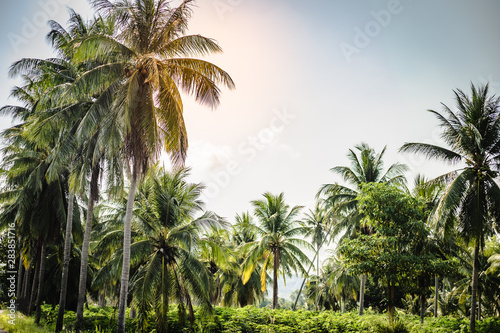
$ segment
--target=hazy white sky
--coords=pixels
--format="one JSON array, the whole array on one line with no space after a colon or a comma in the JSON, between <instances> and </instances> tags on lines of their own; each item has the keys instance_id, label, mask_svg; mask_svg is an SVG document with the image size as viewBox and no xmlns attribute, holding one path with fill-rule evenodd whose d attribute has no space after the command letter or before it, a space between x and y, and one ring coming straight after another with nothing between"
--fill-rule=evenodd
<instances>
[{"instance_id":1,"label":"hazy white sky","mask_svg":"<svg viewBox=\"0 0 500 333\"><path fill-rule=\"evenodd\" d=\"M428 162L416 156L402 156L396 150L406 141L439 142L437 122L425 109L440 109L440 101L453 106L452 89L459 88L468 91L471 81L478 84L490 81L491 87L500 91L500 68L500 45L498 41L500 5L498 1L449 0L445 1L378 0L364 1L334 0L198 0L189 32L215 38L226 52L209 59L230 73L238 86L235 91L223 91L221 107L214 112L196 105L186 96L185 115L190 141L187 164L192 167L192 180L206 183L208 208L233 221L235 213L251 209L250 200L259 199L263 191L284 192L290 205L303 205L312 208L315 195L321 184L340 181L328 170L334 166L347 164L346 152L356 144L365 141L379 150L387 144L386 165L399 161L408 164L412 170L408 175L410 180L417 171L431 177L451 169L441 164ZM2 49L0 57L0 101L2 105L15 103L7 97L14 82L7 78L8 65L23 57L51 57L50 49L43 39L49 28L43 23L49 18L64 24L68 17L64 6L68 5L87 16L93 16L85 0L24 0L20 1L2 1L0 17L0 34ZM2 129L10 125L10 120L3 118L0 123Z\"/></svg>"}]
</instances>

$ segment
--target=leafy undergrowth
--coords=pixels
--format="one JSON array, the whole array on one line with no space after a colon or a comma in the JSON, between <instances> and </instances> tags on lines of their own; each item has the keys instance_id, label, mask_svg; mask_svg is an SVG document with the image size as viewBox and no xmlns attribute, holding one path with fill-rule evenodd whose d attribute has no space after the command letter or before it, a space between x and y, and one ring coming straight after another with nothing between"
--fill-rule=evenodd
<instances>
[{"instance_id":1,"label":"leafy undergrowth","mask_svg":"<svg viewBox=\"0 0 500 333\"><path fill-rule=\"evenodd\" d=\"M331 333L341 332L400 333L406 332L425 333L467 333L469 325L468 319L448 317L432 318L425 318L424 324L420 324L419 317L400 312L392 325L388 324L387 315L369 312L361 317L353 312L343 314L329 311L318 312L301 310L297 311L261 309L256 307L234 308L215 308L213 318L198 319L194 328L189 328L179 322L176 307L172 306L169 315L169 332L222 333ZM57 312L57 307L53 309L48 306L43 306L42 322L45 327L37 327L34 323L32 317L27 317L17 314L16 325L7 325L8 318L6 314L0 315L0 326L11 333L21 332L45 333L54 331ZM104 308L92 307L85 311L84 332L116 332L116 313L114 308ZM481 333L500 333L500 317L482 319L478 322L476 332ZM74 312L68 311L65 316L65 332L74 332L73 328L76 317ZM127 319L127 331L136 332L135 320ZM154 315L149 320L147 332L154 332Z\"/></svg>"}]
</instances>

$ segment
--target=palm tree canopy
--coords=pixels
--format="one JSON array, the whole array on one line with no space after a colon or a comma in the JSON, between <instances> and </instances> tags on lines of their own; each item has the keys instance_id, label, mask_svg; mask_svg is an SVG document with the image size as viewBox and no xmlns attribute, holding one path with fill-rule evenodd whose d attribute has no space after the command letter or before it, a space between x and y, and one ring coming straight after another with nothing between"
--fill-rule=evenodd
<instances>
[{"instance_id":1,"label":"palm tree canopy","mask_svg":"<svg viewBox=\"0 0 500 333\"><path fill-rule=\"evenodd\" d=\"M467 242L472 239L484 244L484 236L491 233L493 226L500 219L500 189L495 180L498 176L500 152L500 98L488 94L488 85L477 88L471 83L471 96L458 89L454 91L457 110L453 110L444 104L442 113L432 110L428 110L438 118L439 124L443 130L441 136L448 147L441 147L425 143L405 143L399 151L419 153L433 159L440 159L452 164L460 162L465 166L436 178L435 182L446 182L446 186L432 218L434 228L443 232L449 232L455 224L458 228L461 237Z\"/></svg>"},{"instance_id":2,"label":"palm tree canopy","mask_svg":"<svg viewBox=\"0 0 500 333\"><path fill-rule=\"evenodd\" d=\"M298 216L302 207L297 205L290 209L289 205L284 202L284 194L274 195L270 193L264 193L264 199L252 201L254 208L254 214L260 223L259 226L255 226L256 232L260 236L260 240L247 243L246 249L249 249L249 253L243 265L243 282L246 283L249 279L253 271L255 266L259 261L263 260L263 264L261 277L262 289L266 290L266 270L274 267L274 256L278 254L279 260L279 269L281 270L283 277L290 276L292 272L300 272L307 275L303 265L311 262L300 248L304 248L314 251L310 244L302 239L296 237L303 235L305 231L303 227L299 224Z\"/></svg>"},{"instance_id":3,"label":"palm tree canopy","mask_svg":"<svg viewBox=\"0 0 500 333\"><path fill-rule=\"evenodd\" d=\"M337 183L331 184L324 184L320 189L317 196L324 196L328 211L328 219L336 218L337 222L333 227L332 232L333 237L341 233L345 232L343 237L352 237L361 231L367 233L361 229L361 219L358 212L356 199L360 192L363 184L370 183L381 183L396 184L404 187L406 180L403 174L409 169L406 165L399 163L394 163L384 172L384 167L383 158L386 150L385 146L379 154L366 143L362 143L355 146L357 152L351 148L347 156L351 162L351 166L337 166L330 170L341 177L349 186L342 185Z\"/></svg>"},{"instance_id":4,"label":"palm tree canopy","mask_svg":"<svg viewBox=\"0 0 500 333\"><path fill-rule=\"evenodd\" d=\"M234 83L226 72L209 62L193 58L223 51L213 39L197 35L186 35L188 21L191 16L192 0L184 0L178 8L170 8L170 1L160 0L120 1L92 0L91 5L104 17L111 17L115 19L118 33L114 35L102 34L74 40L79 45L74 58L83 62L93 59L106 59L104 64L87 72L81 79L76 81L71 90L72 94L93 96L98 92L101 96L82 126L82 130L102 126L113 126L114 122L119 122L120 130L125 139L125 154L140 174L146 172L151 158L155 159L163 148L172 156L173 162L182 164L185 158L188 144L186 130L183 118L182 92L193 96L198 103L214 108L220 103L220 91L218 84L234 89ZM99 113L107 113L110 120L99 125L95 121Z\"/></svg>"}]
</instances>

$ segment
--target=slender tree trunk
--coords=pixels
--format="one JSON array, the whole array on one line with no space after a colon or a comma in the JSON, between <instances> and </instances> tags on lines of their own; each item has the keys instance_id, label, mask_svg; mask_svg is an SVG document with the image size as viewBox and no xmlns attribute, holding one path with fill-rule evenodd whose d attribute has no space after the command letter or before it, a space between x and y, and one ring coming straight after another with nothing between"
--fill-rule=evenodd
<instances>
[{"instance_id":1,"label":"slender tree trunk","mask_svg":"<svg viewBox=\"0 0 500 333\"><path fill-rule=\"evenodd\" d=\"M320 274L319 271L320 271L319 258L320 244L318 244L317 247L317 274L318 278Z\"/></svg>"},{"instance_id":2,"label":"slender tree trunk","mask_svg":"<svg viewBox=\"0 0 500 333\"><path fill-rule=\"evenodd\" d=\"M425 298L423 294L421 294L420 297L420 323L422 324L424 323L425 305Z\"/></svg>"},{"instance_id":3,"label":"slender tree trunk","mask_svg":"<svg viewBox=\"0 0 500 333\"><path fill-rule=\"evenodd\" d=\"M69 195L68 202L66 227L64 251L63 264L59 305L58 315L55 329L56 333L62 330L66 299L67 291L67 286L69 271L69 265L71 257L71 244L72 226L73 218L74 196L74 192L70 190Z\"/></svg>"},{"instance_id":4,"label":"slender tree trunk","mask_svg":"<svg viewBox=\"0 0 500 333\"><path fill-rule=\"evenodd\" d=\"M216 304L218 304L220 303L221 293L221 287L220 274L217 275L216 284L217 288L216 293Z\"/></svg>"},{"instance_id":5,"label":"slender tree trunk","mask_svg":"<svg viewBox=\"0 0 500 333\"><path fill-rule=\"evenodd\" d=\"M393 322L395 309L394 302L394 285L392 282L388 282L388 309L389 321L392 325Z\"/></svg>"},{"instance_id":6,"label":"slender tree trunk","mask_svg":"<svg viewBox=\"0 0 500 333\"><path fill-rule=\"evenodd\" d=\"M481 294L481 290L480 286L478 286L477 295L478 303L477 320L480 321L481 319L482 305Z\"/></svg>"},{"instance_id":7,"label":"slender tree trunk","mask_svg":"<svg viewBox=\"0 0 500 333\"><path fill-rule=\"evenodd\" d=\"M99 167L95 166L92 170L89 193L86 222L84 237L82 245L81 258L80 273L78 294L77 315L75 327L77 332L80 332L83 321L83 309L85 301L86 291L89 251L90 241L92 228L94 205L98 197L98 187Z\"/></svg>"},{"instance_id":8,"label":"slender tree trunk","mask_svg":"<svg viewBox=\"0 0 500 333\"><path fill-rule=\"evenodd\" d=\"M136 311L134 306L131 306L130 313L130 318L132 319L136 318Z\"/></svg>"},{"instance_id":9,"label":"slender tree trunk","mask_svg":"<svg viewBox=\"0 0 500 333\"><path fill-rule=\"evenodd\" d=\"M98 306L102 308L104 308L106 305L106 300L105 302L106 293L104 288L101 293L99 295Z\"/></svg>"},{"instance_id":10,"label":"slender tree trunk","mask_svg":"<svg viewBox=\"0 0 500 333\"><path fill-rule=\"evenodd\" d=\"M36 259L36 263L34 269L34 276L32 281L29 305L28 306L28 315L31 315L32 313L35 302L36 290L39 273L40 262L40 258Z\"/></svg>"},{"instance_id":11,"label":"slender tree trunk","mask_svg":"<svg viewBox=\"0 0 500 333\"><path fill-rule=\"evenodd\" d=\"M476 315L477 290L478 282L478 268L479 241L477 238L474 250L473 268L472 285L471 307L470 320L470 332L475 333Z\"/></svg>"},{"instance_id":12,"label":"slender tree trunk","mask_svg":"<svg viewBox=\"0 0 500 333\"><path fill-rule=\"evenodd\" d=\"M121 283L119 302L119 310L117 328L117 333L125 333L125 313L127 302L128 287L130 266L130 256L131 234L131 223L134 200L137 183L137 171L135 167L132 175L126 211L124 223L124 233L123 256Z\"/></svg>"},{"instance_id":13,"label":"slender tree trunk","mask_svg":"<svg viewBox=\"0 0 500 333\"><path fill-rule=\"evenodd\" d=\"M342 296L341 300L342 298L341 312L344 313L345 313L346 297L344 289L342 289Z\"/></svg>"},{"instance_id":14,"label":"slender tree trunk","mask_svg":"<svg viewBox=\"0 0 500 333\"><path fill-rule=\"evenodd\" d=\"M22 254L20 254L19 259L18 269L17 288L16 293L17 303L21 297L23 281L24 267L22 260Z\"/></svg>"},{"instance_id":15,"label":"slender tree trunk","mask_svg":"<svg viewBox=\"0 0 500 333\"><path fill-rule=\"evenodd\" d=\"M185 288L185 295L188 308L189 312L189 318L191 325L193 325L195 321L195 318L194 311L190 295L189 294Z\"/></svg>"},{"instance_id":16,"label":"slender tree trunk","mask_svg":"<svg viewBox=\"0 0 500 333\"><path fill-rule=\"evenodd\" d=\"M29 283L31 276L32 269L31 266L31 261L29 261L28 264L24 278L23 285L22 297L26 299L29 295L28 296Z\"/></svg>"},{"instance_id":17,"label":"slender tree trunk","mask_svg":"<svg viewBox=\"0 0 500 333\"><path fill-rule=\"evenodd\" d=\"M364 274L361 275L360 283L360 287L359 306L359 314L360 316L363 315L364 309L364 295L365 291L366 275Z\"/></svg>"},{"instance_id":18,"label":"slender tree trunk","mask_svg":"<svg viewBox=\"0 0 500 333\"><path fill-rule=\"evenodd\" d=\"M21 294L20 307L20 311L27 314L28 312L28 306L29 294L28 290L29 290L31 275L32 268L31 267L31 261L28 262L28 267L26 268L23 280L23 285Z\"/></svg>"},{"instance_id":19,"label":"slender tree trunk","mask_svg":"<svg viewBox=\"0 0 500 333\"><path fill-rule=\"evenodd\" d=\"M437 274L435 276L435 290L434 307L434 317L437 318L438 316L438 298L439 282L439 278Z\"/></svg>"},{"instance_id":20,"label":"slender tree trunk","mask_svg":"<svg viewBox=\"0 0 500 333\"><path fill-rule=\"evenodd\" d=\"M278 279L279 259L279 251L275 250L274 251L274 255L273 276L273 309L276 309L278 305Z\"/></svg>"},{"instance_id":21,"label":"slender tree trunk","mask_svg":"<svg viewBox=\"0 0 500 333\"><path fill-rule=\"evenodd\" d=\"M41 304L43 291L44 275L45 265L46 259L45 261L46 244L44 240L41 245L40 264L39 276L38 289L36 303L36 307L35 324L39 324L41 316Z\"/></svg>"}]
</instances>

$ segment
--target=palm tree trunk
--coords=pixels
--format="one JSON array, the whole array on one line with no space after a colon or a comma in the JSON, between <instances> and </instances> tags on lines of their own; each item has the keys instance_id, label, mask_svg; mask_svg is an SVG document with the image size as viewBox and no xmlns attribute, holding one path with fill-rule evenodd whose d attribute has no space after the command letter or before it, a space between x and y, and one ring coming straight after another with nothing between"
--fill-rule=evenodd
<instances>
[{"instance_id":1,"label":"palm tree trunk","mask_svg":"<svg viewBox=\"0 0 500 333\"><path fill-rule=\"evenodd\" d=\"M34 305L35 302L36 288L37 283L39 274L40 258L36 260L36 263L34 269L34 274L30 296L30 299L28 307L28 312L27 310L28 315L31 315ZM36 255L35 258L37 257Z\"/></svg>"},{"instance_id":2,"label":"palm tree trunk","mask_svg":"<svg viewBox=\"0 0 500 333\"><path fill-rule=\"evenodd\" d=\"M32 270L31 266L31 262L29 260L24 276L24 278L22 290L20 302L20 308L21 312L26 313L28 313L28 302L29 294L28 289L29 291L29 286Z\"/></svg>"},{"instance_id":3,"label":"palm tree trunk","mask_svg":"<svg viewBox=\"0 0 500 333\"><path fill-rule=\"evenodd\" d=\"M479 243L479 239L476 239L476 243L474 249L473 269L472 284L471 308L470 319L470 332L475 333L476 310L477 295L478 277L478 265Z\"/></svg>"},{"instance_id":4,"label":"palm tree trunk","mask_svg":"<svg viewBox=\"0 0 500 333\"><path fill-rule=\"evenodd\" d=\"M119 302L119 310L117 328L117 333L125 333L125 313L127 301L128 288L130 265L130 256L131 234L131 226L132 212L134 203L135 193L137 185L137 172L139 171L134 168L132 175L126 211L124 223L124 232L123 255L121 283Z\"/></svg>"},{"instance_id":5,"label":"palm tree trunk","mask_svg":"<svg viewBox=\"0 0 500 333\"><path fill-rule=\"evenodd\" d=\"M345 313L346 297L345 292L343 287L342 292L342 299L341 312L344 313Z\"/></svg>"},{"instance_id":6,"label":"palm tree trunk","mask_svg":"<svg viewBox=\"0 0 500 333\"><path fill-rule=\"evenodd\" d=\"M478 305L478 309L477 320L480 321L481 319L482 306L481 295L481 289L479 285L478 288L477 293Z\"/></svg>"},{"instance_id":7,"label":"palm tree trunk","mask_svg":"<svg viewBox=\"0 0 500 333\"><path fill-rule=\"evenodd\" d=\"M83 321L83 308L85 301L87 280L88 262L89 248L92 228L94 204L98 197L98 187L99 167L95 166L92 170L89 193L85 231L82 246L81 259L78 297L77 310L77 315L75 327L77 332L80 332Z\"/></svg>"},{"instance_id":8,"label":"palm tree trunk","mask_svg":"<svg viewBox=\"0 0 500 333\"><path fill-rule=\"evenodd\" d=\"M69 271L69 265L71 257L71 240L72 228L73 216L74 196L74 192L70 190L69 194L66 227L65 240L64 251L63 264L59 305L58 315L56 324L55 333L62 331L64 313L65 309L65 305L67 292L67 286Z\"/></svg>"},{"instance_id":9,"label":"palm tree trunk","mask_svg":"<svg viewBox=\"0 0 500 333\"><path fill-rule=\"evenodd\" d=\"M98 306L102 308L104 308L106 305L106 300L105 302L106 293L104 288L102 291L102 292L99 293Z\"/></svg>"},{"instance_id":10,"label":"palm tree trunk","mask_svg":"<svg viewBox=\"0 0 500 333\"><path fill-rule=\"evenodd\" d=\"M434 317L437 318L438 316L438 296L439 282L439 278L437 274L435 276L435 290L434 307Z\"/></svg>"},{"instance_id":11,"label":"palm tree trunk","mask_svg":"<svg viewBox=\"0 0 500 333\"><path fill-rule=\"evenodd\" d=\"M319 265L319 258L320 244L318 244L317 247L317 276L319 277L320 266Z\"/></svg>"},{"instance_id":12,"label":"palm tree trunk","mask_svg":"<svg viewBox=\"0 0 500 333\"><path fill-rule=\"evenodd\" d=\"M420 297L420 322L422 325L424 321L425 307L425 298L423 294L421 294Z\"/></svg>"},{"instance_id":13,"label":"palm tree trunk","mask_svg":"<svg viewBox=\"0 0 500 333\"><path fill-rule=\"evenodd\" d=\"M39 324L41 316L41 303L43 291L44 276L45 264L46 261L45 258L46 245L44 240L41 245L40 264L39 279L38 286L38 290L36 302L36 307L35 324Z\"/></svg>"},{"instance_id":14,"label":"palm tree trunk","mask_svg":"<svg viewBox=\"0 0 500 333\"><path fill-rule=\"evenodd\" d=\"M395 309L394 302L394 286L392 282L388 282L388 309L389 321L392 325L393 321Z\"/></svg>"},{"instance_id":15,"label":"palm tree trunk","mask_svg":"<svg viewBox=\"0 0 500 333\"><path fill-rule=\"evenodd\" d=\"M359 297L360 301L359 310L359 314L360 316L363 315L364 309L364 295L365 291L366 275L364 274L361 275L360 284L360 295Z\"/></svg>"},{"instance_id":16,"label":"palm tree trunk","mask_svg":"<svg viewBox=\"0 0 500 333\"><path fill-rule=\"evenodd\" d=\"M273 309L276 309L278 305L278 279L279 259L279 252L276 250L274 250L274 255L273 276Z\"/></svg>"},{"instance_id":17,"label":"palm tree trunk","mask_svg":"<svg viewBox=\"0 0 500 333\"><path fill-rule=\"evenodd\" d=\"M29 283L31 276L32 269L31 266L31 261L29 261L28 264L24 278L23 285L22 296L23 298L27 298L28 296Z\"/></svg>"},{"instance_id":18,"label":"palm tree trunk","mask_svg":"<svg viewBox=\"0 0 500 333\"><path fill-rule=\"evenodd\" d=\"M18 301L21 297L22 291L21 291L23 283L24 267L22 259L22 255L20 254L19 258L18 271L17 286L16 297Z\"/></svg>"}]
</instances>

